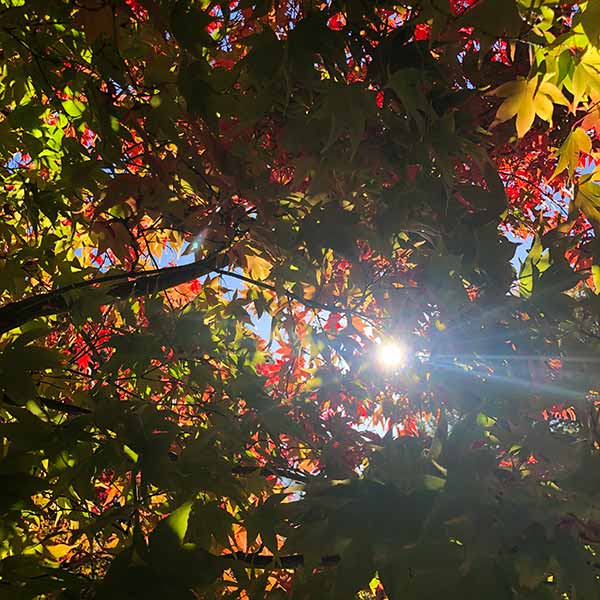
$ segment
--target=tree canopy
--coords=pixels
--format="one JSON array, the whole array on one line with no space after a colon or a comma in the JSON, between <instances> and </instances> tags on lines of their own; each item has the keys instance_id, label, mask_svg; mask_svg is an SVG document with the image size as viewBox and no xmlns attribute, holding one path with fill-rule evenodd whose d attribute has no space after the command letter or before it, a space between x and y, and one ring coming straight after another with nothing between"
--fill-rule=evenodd
<instances>
[{"instance_id":1,"label":"tree canopy","mask_svg":"<svg viewBox=\"0 0 600 600\"><path fill-rule=\"evenodd\" d=\"M600 2L544 0L75 0L0 0L0 599L413 599L456 598L589 600L600 598L600 244Z\"/></svg>"}]
</instances>

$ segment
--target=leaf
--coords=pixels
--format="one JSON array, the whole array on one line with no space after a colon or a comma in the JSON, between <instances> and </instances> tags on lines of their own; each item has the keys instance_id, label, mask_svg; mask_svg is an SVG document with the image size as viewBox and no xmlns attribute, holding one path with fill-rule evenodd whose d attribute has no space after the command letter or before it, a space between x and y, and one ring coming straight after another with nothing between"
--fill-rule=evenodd
<instances>
[{"instance_id":1,"label":"leaf","mask_svg":"<svg viewBox=\"0 0 600 600\"><path fill-rule=\"evenodd\" d=\"M600 266L596 265L592 265L592 274L594 285L595 290L594 290L597 295L600 294Z\"/></svg>"},{"instance_id":2,"label":"leaf","mask_svg":"<svg viewBox=\"0 0 600 600\"><path fill-rule=\"evenodd\" d=\"M522 265L519 275L519 291L521 297L527 298L532 295L535 283L539 278L540 274L544 272L549 266L549 252L545 253L539 236L536 236L529 252Z\"/></svg>"},{"instance_id":3,"label":"leaf","mask_svg":"<svg viewBox=\"0 0 600 600\"><path fill-rule=\"evenodd\" d=\"M192 501L183 504L176 509L166 518L159 522L159 523L151 534L149 540L149 546L151 550L158 550L162 553L166 553L183 544L188 525L189 518L192 506Z\"/></svg>"},{"instance_id":4,"label":"leaf","mask_svg":"<svg viewBox=\"0 0 600 600\"><path fill-rule=\"evenodd\" d=\"M600 227L600 185L593 180L595 173L581 180L579 184L576 188L574 203L577 208L582 211L595 228Z\"/></svg>"},{"instance_id":5,"label":"leaf","mask_svg":"<svg viewBox=\"0 0 600 600\"><path fill-rule=\"evenodd\" d=\"M247 271L251 278L260 281L266 280L272 270L272 264L267 260L259 256L250 254L245 256L245 260L247 268Z\"/></svg>"},{"instance_id":6,"label":"leaf","mask_svg":"<svg viewBox=\"0 0 600 600\"><path fill-rule=\"evenodd\" d=\"M118 258L123 261L131 257L130 250L132 240L132 236L125 224L119 220L105 221L100 221L96 222L93 228L91 237L97 244L98 255L101 255L110 248Z\"/></svg>"},{"instance_id":7,"label":"leaf","mask_svg":"<svg viewBox=\"0 0 600 600\"><path fill-rule=\"evenodd\" d=\"M500 97L506 98L497 111L495 123L500 123L508 120L517 115L516 126L518 137L522 137L531 129L536 115L551 124L555 104L568 105L567 101L558 87L548 81L544 81L537 76L529 80L519 79L503 84L491 93Z\"/></svg>"},{"instance_id":8,"label":"leaf","mask_svg":"<svg viewBox=\"0 0 600 600\"><path fill-rule=\"evenodd\" d=\"M66 544L62 544L58 543L60 544L48 545L44 547L45 551L49 553L52 558L59 561L67 555L71 550L72 546Z\"/></svg>"},{"instance_id":9,"label":"leaf","mask_svg":"<svg viewBox=\"0 0 600 600\"><path fill-rule=\"evenodd\" d=\"M20 336L13 345L3 352L0 358L0 386L6 393L11 401L21 405L34 398L36 394L36 389L32 376L32 372L61 367L61 359L57 352L44 347L28 345L23 346L18 343L24 341L25 336Z\"/></svg>"},{"instance_id":10,"label":"leaf","mask_svg":"<svg viewBox=\"0 0 600 600\"><path fill-rule=\"evenodd\" d=\"M421 88L422 73L415 69L402 69L393 73L389 80L388 86L394 91L404 106L407 113L415 122L419 131L423 130L425 125L424 114L427 110L428 106L428 102Z\"/></svg>"},{"instance_id":11,"label":"leaf","mask_svg":"<svg viewBox=\"0 0 600 600\"><path fill-rule=\"evenodd\" d=\"M78 100L67 100L62 102L63 109L68 116L74 119L78 119L82 116L86 109L86 105Z\"/></svg>"},{"instance_id":12,"label":"leaf","mask_svg":"<svg viewBox=\"0 0 600 600\"><path fill-rule=\"evenodd\" d=\"M185 540L196 544L201 548L210 549L214 539L220 546L227 547L229 544L229 536L232 535L233 525L237 521L234 517L214 502L206 504L199 502L194 502L189 518L189 522Z\"/></svg>"},{"instance_id":13,"label":"leaf","mask_svg":"<svg viewBox=\"0 0 600 600\"><path fill-rule=\"evenodd\" d=\"M170 21L173 34L177 40L183 47L192 52L197 56L201 56L204 47L213 45L214 42L206 30L206 28L212 20L211 16L206 12L198 8L197 4L193 3L188 0L177 0L171 13Z\"/></svg>"},{"instance_id":14,"label":"leaf","mask_svg":"<svg viewBox=\"0 0 600 600\"><path fill-rule=\"evenodd\" d=\"M475 28L477 32L488 37L505 37L514 38L519 36L522 32L523 22L520 16L515 0L482 0L477 3L471 9L466 11L459 21L461 27L469 26Z\"/></svg>"},{"instance_id":15,"label":"leaf","mask_svg":"<svg viewBox=\"0 0 600 600\"><path fill-rule=\"evenodd\" d=\"M600 47L600 4L595 0L588 0L586 8L581 14L580 22L591 44L596 47Z\"/></svg>"},{"instance_id":16,"label":"leaf","mask_svg":"<svg viewBox=\"0 0 600 600\"><path fill-rule=\"evenodd\" d=\"M439 491L445 488L446 482L444 478L427 474L423 476L423 480L425 489L433 491Z\"/></svg>"},{"instance_id":17,"label":"leaf","mask_svg":"<svg viewBox=\"0 0 600 600\"><path fill-rule=\"evenodd\" d=\"M570 82L566 81L570 90L573 94L572 109L574 111L578 108L584 97L589 94L596 95L600 94L600 52L595 48L590 46L580 57L577 65L575 68Z\"/></svg>"},{"instance_id":18,"label":"leaf","mask_svg":"<svg viewBox=\"0 0 600 600\"><path fill-rule=\"evenodd\" d=\"M113 12L110 5L100 0L83 0L75 15L75 22L83 29L90 44L93 44L99 37L104 36L110 37L113 34L114 26Z\"/></svg>"},{"instance_id":19,"label":"leaf","mask_svg":"<svg viewBox=\"0 0 600 600\"><path fill-rule=\"evenodd\" d=\"M556 168L550 179L552 180L566 168L571 179L574 175L579 164L580 153L590 154L592 147L592 142L589 136L583 128L579 127L571 132L561 147L558 152L559 160Z\"/></svg>"}]
</instances>

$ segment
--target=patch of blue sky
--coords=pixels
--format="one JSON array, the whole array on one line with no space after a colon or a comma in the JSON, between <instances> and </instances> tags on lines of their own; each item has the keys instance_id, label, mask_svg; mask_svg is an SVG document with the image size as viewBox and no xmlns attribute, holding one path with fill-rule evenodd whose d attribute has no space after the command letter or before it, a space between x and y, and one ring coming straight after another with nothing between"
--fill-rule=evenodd
<instances>
[{"instance_id":1,"label":"patch of blue sky","mask_svg":"<svg viewBox=\"0 0 600 600\"><path fill-rule=\"evenodd\" d=\"M3 166L11 172L17 171L22 166L22 162L24 157L22 152L16 152Z\"/></svg>"}]
</instances>

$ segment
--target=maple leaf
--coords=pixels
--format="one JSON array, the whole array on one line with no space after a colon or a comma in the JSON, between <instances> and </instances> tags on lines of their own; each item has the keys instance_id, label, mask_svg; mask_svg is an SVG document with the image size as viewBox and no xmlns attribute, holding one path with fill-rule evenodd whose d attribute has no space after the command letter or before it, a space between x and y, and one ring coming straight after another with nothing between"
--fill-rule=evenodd
<instances>
[{"instance_id":1,"label":"maple leaf","mask_svg":"<svg viewBox=\"0 0 600 600\"><path fill-rule=\"evenodd\" d=\"M589 136L583 128L579 127L571 132L559 150L558 153L559 158L557 166L550 180L553 179L565 169L568 169L569 177L573 177L578 165L581 152L589 154L592 148L592 141Z\"/></svg>"},{"instance_id":2,"label":"maple leaf","mask_svg":"<svg viewBox=\"0 0 600 600\"><path fill-rule=\"evenodd\" d=\"M573 435L600 444L594 332L600 331L600 303L587 292L600 290L600 174L586 174L600 130L600 0L420 0L417 10L383 2L275 2L271 0L89 0L46 2L21 0L1 13L0 140L3 168L0 270L0 513L6 532L0 569L5 597L189 598L198 596L275 599L292 592L299 597L407 596L406 579L398 563L416 567L408 591L415 597L543 597L550 555L555 596L596 598L598 581L585 544L599 539L598 514L569 524L556 500L566 494L574 512L589 511L589 495L599 488L597 452L580 453ZM406 350L402 366L376 362L376 338ZM502 486L509 512L477 501L492 482ZM489 132L487 91L496 89L498 118L508 126ZM436 528L439 506L469 506L468 521L458 513ZM548 539L530 505L532 501L559 527ZM534 244L528 253L505 240L505 232ZM520 143L505 140L514 116ZM243 292L223 274L246 281ZM465 548L474 568L463 569Z\"/></svg>"},{"instance_id":3,"label":"maple leaf","mask_svg":"<svg viewBox=\"0 0 600 600\"><path fill-rule=\"evenodd\" d=\"M596 133L600 132L600 99L597 97L592 97L591 102L591 106L586 115L581 123L582 128L587 131L592 129Z\"/></svg>"},{"instance_id":4,"label":"maple leaf","mask_svg":"<svg viewBox=\"0 0 600 600\"><path fill-rule=\"evenodd\" d=\"M503 84L490 93L505 99L498 109L494 125L508 120L516 115L516 126L518 137L522 137L531 129L536 115L545 121L551 124L555 104L568 105L567 101L558 87L544 78L537 76L529 80L522 78Z\"/></svg>"},{"instance_id":5,"label":"maple leaf","mask_svg":"<svg viewBox=\"0 0 600 600\"><path fill-rule=\"evenodd\" d=\"M593 47L589 47L580 57L579 61L575 68L570 82L566 82L573 96L571 106L571 110L574 112L584 97L591 94L600 95L600 52Z\"/></svg>"},{"instance_id":6,"label":"maple leaf","mask_svg":"<svg viewBox=\"0 0 600 600\"><path fill-rule=\"evenodd\" d=\"M587 6L581 15L581 24L591 44L597 47L600 45L600 3L596 0L588 0Z\"/></svg>"},{"instance_id":7,"label":"maple leaf","mask_svg":"<svg viewBox=\"0 0 600 600\"><path fill-rule=\"evenodd\" d=\"M600 225L600 186L596 181L599 175L595 172L582 179L577 187L574 202L576 208L580 209L586 217L592 224L597 231Z\"/></svg>"},{"instance_id":8,"label":"maple leaf","mask_svg":"<svg viewBox=\"0 0 600 600\"><path fill-rule=\"evenodd\" d=\"M247 255L245 258L247 267L247 271L252 278L258 280L263 280L267 278L271 270L272 266L270 262L260 256L252 255Z\"/></svg>"},{"instance_id":9,"label":"maple leaf","mask_svg":"<svg viewBox=\"0 0 600 600\"><path fill-rule=\"evenodd\" d=\"M110 5L99 0L85 0L75 15L75 22L82 28L86 35L89 42L92 43L102 36L112 36L114 29L113 13Z\"/></svg>"}]
</instances>

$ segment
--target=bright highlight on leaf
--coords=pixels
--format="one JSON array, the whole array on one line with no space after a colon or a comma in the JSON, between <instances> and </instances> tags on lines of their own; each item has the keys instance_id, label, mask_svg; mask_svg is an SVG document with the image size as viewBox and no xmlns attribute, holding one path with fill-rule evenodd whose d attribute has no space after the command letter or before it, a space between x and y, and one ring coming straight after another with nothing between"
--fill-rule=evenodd
<instances>
[{"instance_id":1,"label":"bright highlight on leaf","mask_svg":"<svg viewBox=\"0 0 600 600\"><path fill-rule=\"evenodd\" d=\"M568 169L569 177L573 177L579 163L580 153L590 153L592 148L592 142L588 134L580 127L573 130L569 135L559 150L559 160L556 168L551 178L552 180L565 169Z\"/></svg>"},{"instance_id":2,"label":"bright highlight on leaf","mask_svg":"<svg viewBox=\"0 0 600 600\"><path fill-rule=\"evenodd\" d=\"M530 130L537 115L546 122L551 123L555 104L568 105L567 101L558 87L545 79L536 76L530 80L520 79L503 84L492 93L505 99L496 113L496 122L500 123L508 120L516 115L516 126L518 137L522 137Z\"/></svg>"}]
</instances>

